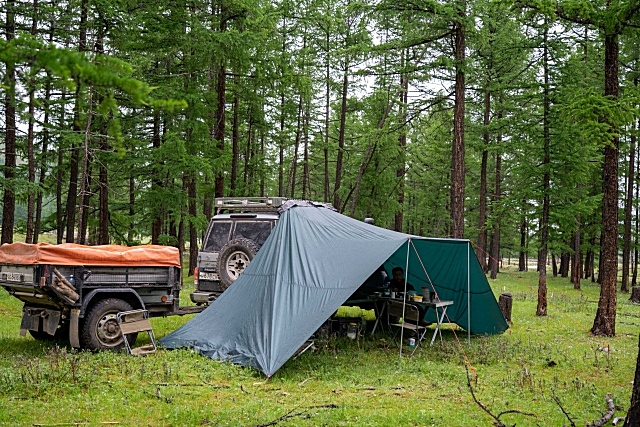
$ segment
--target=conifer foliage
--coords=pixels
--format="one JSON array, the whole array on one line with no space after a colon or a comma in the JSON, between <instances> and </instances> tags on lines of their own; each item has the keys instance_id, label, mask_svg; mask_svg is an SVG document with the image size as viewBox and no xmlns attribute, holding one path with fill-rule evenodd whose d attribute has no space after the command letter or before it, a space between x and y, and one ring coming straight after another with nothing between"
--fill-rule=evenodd
<instances>
[{"instance_id":1,"label":"conifer foliage","mask_svg":"<svg viewBox=\"0 0 640 427\"><path fill-rule=\"evenodd\" d=\"M183 3L158 0L128 2L9 0L0 4L0 153L2 205L2 244L19 238L35 243L43 232L52 233L59 242L139 244L147 242L174 245L188 254L190 272L216 196L283 196L332 202L339 211L357 218L374 217L378 225L414 234L468 238L476 243L479 263L495 278L503 260L518 257L520 270L536 264L540 274L538 315L546 315L546 271L566 277L579 289L581 280L599 281L602 291L592 331L596 335L614 335L619 267L623 270L622 292L636 284L638 251L638 151L637 147L640 4L637 0L483 2L479 1L339 0L264 1L210 0Z\"/></svg>"}]
</instances>

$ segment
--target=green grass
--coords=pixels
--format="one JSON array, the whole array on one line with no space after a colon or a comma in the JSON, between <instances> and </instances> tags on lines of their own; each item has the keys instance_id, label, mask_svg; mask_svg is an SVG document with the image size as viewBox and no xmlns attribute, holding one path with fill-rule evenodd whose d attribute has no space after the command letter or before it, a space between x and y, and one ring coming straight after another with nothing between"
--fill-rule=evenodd
<instances>
[{"instance_id":1,"label":"green grass","mask_svg":"<svg viewBox=\"0 0 640 427\"><path fill-rule=\"evenodd\" d=\"M188 350L164 351L140 359L123 354L79 352L18 335L22 304L0 289L0 425L19 426L83 423L95 427L111 421L123 426L255 426L279 419L278 426L492 426L493 420L475 404L467 386L466 364L470 365L476 397L495 414L510 410L535 414L535 417L515 413L502 416L504 424L523 426L553 426L570 425L554 399L555 395L577 426L597 419L606 411L605 395L611 393L622 417L628 408L638 346L640 306L629 304L627 295L619 294L616 338L592 337L590 333L600 288L586 281L578 292L564 279L549 278L549 317L535 317L537 276L532 273L504 273L491 283L497 296L504 291L513 293L513 327L502 336L472 337L469 344L466 332L447 326L443 332L445 343L419 349L413 357L399 357L397 349L385 349L386 336L359 339L333 338L317 344L317 349L288 362L269 380L256 370L210 360ZM189 320L189 316L151 319L157 337L162 337ZM187 282L183 297L186 303L192 284Z\"/></svg>"}]
</instances>

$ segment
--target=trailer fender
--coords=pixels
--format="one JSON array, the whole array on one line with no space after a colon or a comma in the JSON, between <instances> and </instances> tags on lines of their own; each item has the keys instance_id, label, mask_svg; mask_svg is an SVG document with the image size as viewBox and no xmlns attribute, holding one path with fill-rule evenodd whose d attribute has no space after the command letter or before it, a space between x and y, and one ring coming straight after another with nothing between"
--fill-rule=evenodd
<instances>
[{"instance_id":1,"label":"trailer fender","mask_svg":"<svg viewBox=\"0 0 640 427\"><path fill-rule=\"evenodd\" d=\"M129 288L112 288L108 289L96 289L87 294L84 298L80 310L79 317L84 318L86 310L92 303L92 301L111 297L114 298L118 298L127 301L135 309L145 309L144 303L140 296L133 290Z\"/></svg>"}]
</instances>

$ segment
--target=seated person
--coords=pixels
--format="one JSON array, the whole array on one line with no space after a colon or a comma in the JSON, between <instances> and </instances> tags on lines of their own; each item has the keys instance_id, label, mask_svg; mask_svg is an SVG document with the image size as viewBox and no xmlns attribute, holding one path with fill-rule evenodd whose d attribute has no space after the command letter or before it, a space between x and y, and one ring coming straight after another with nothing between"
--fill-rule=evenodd
<instances>
[{"instance_id":1,"label":"seated person","mask_svg":"<svg viewBox=\"0 0 640 427\"><path fill-rule=\"evenodd\" d=\"M392 278L389 284L390 288L395 289L400 292L405 292L405 285L404 270L400 267L396 267L392 269ZM406 292L412 295L416 295L417 293L416 289L408 282L406 282Z\"/></svg>"}]
</instances>

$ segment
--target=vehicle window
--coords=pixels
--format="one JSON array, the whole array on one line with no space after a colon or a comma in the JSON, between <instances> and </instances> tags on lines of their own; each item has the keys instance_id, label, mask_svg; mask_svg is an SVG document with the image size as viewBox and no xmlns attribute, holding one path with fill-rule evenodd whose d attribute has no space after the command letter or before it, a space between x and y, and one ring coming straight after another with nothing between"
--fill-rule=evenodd
<instances>
[{"instance_id":1,"label":"vehicle window","mask_svg":"<svg viewBox=\"0 0 640 427\"><path fill-rule=\"evenodd\" d=\"M231 222L227 221L213 221L212 225L202 250L205 251L219 251L229 240L229 236L231 228Z\"/></svg>"},{"instance_id":2,"label":"vehicle window","mask_svg":"<svg viewBox=\"0 0 640 427\"><path fill-rule=\"evenodd\" d=\"M233 239L242 238L252 239L257 245L261 246L267 240L272 228L272 221L253 221L249 222L243 221L238 221L235 227Z\"/></svg>"}]
</instances>

